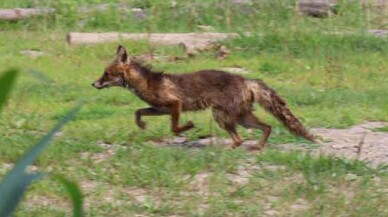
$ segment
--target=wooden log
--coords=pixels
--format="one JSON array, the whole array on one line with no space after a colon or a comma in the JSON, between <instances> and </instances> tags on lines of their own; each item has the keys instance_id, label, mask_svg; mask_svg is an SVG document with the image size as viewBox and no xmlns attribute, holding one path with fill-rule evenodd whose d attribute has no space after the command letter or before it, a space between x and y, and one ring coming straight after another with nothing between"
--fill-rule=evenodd
<instances>
[{"instance_id":1,"label":"wooden log","mask_svg":"<svg viewBox=\"0 0 388 217\"><path fill-rule=\"evenodd\" d=\"M0 9L0 19L3 20L11 20L9 21L23 19L29 17L39 15L45 15L56 12L55 11L55 9L51 8L42 8L38 9L28 8L18 8L14 9Z\"/></svg>"},{"instance_id":2,"label":"wooden log","mask_svg":"<svg viewBox=\"0 0 388 217\"><path fill-rule=\"evenodd\" d=\"M298 11L302 13L303 14L316 17L324 17L330 14L335 14L336 12L335 7L338 5L339 1L337 0L299 0L297 5ZM388 8L388 0L348 0L344 3L357 3L361 4L364 10L369 9L373 10L371 11L386 13Z\"/></svg>"},{"instance_id":3,"label":"wooden log","mask_svg":"<svg viewBox=\"0 0 388 217\"><path fill-rule=\"evenodd\" d=\"M303 14L316 17L322 17L326 16L330 13L335 13L334 8L337 2L336 0L300 0L298 3L297 8L298 6L298 11L302 13Z\"/></svg>"},{"instance_id":4,"label":"wooden log","mask_svg":"<svg viewBox=\"0 0 388 217\"><path fill-rule=\"evenodd\" d=\"M197 47L202 47L206 46L210 42L221 40L228 38L238 37L238 33L153 33L149 34L145 33L120 33L116 32L104 33L86 33L72 32L67 35L67 39L68 43L72 45L89 44L94 44L106 42L115 42L123 40L133 40L137 41L142 40L148 41L152 44L165 45L178 45L182 43L186 45Z\"/></svg>"},{"instance_id":5,"label":"wooden log","mask_svg":"<svg viewBox=\"0 0 388 217\"><path fill-rule=\"evenodd\" d=\"M377 37L388 37L388 30L368 30L368 33L371 34L372 34Z\"/></svg>"},{"instance_id":6,"label":"wooden log","mask_svg":"<svg viewBox=\"0 0 388 217\"><path fill-rule=\"evenodd\" d=\"M123 40L146 41L152 44L161 45L179 45L183 47L186 51L195 51L193 54L195 54L197 50L200 50L208 48L214 44L214 42L230 38L235 38L240 35L236 33L153 33L149 34L145 33L120 33L116 32L100 33L86 33L72 32L67 34L67 42L71 45L96 44L100 43L113 42L118 42ZM388 35L387 30L369 30L368 33L379 37L383 37ZM355 32L339 32L336 34L355 34ZM250 33L245 33L246 36L250 36ZM221 51L226 54L229 52ZM331 33L323 33L326 34L333 34Z\"/></svg>"},{"instance_id":7,"label":"wooden log","mask_svg":"<svg viewBox=\"0 0 388 217\"><path fill-rule=\"evenodd\" d=\"M95 12L102 12L110 10L111 8L115 8L117 11L126 13L130 12L135 20L141 20L145 19L147 15L143 9L139 8L130 8L129 6L122 4L98 4L96 5L91 5L78 8L78 13L83 15L88 14ZM10 21L23 19L39 15L44 15L51 14L56 12L56 8L16 8L14 9L0 9L0 20L8 20Z\"/></svg>"},{"instance_id":8,"label":"wooden log","mask_svg":"<svg viewBox=\"0 0 388 217\"><path fill-rule=\"evenodd\" d=\"M78 9L78 13L82 14L86 14L96 12L104 12L113 9L119 12L126 13L130 12L135 20L144 20L147 16L146 12L143 9L139 8L131 8L129 5L121 3L117 3L119 4L100 4L92 5L81 7Z\"/></svg>"}]
</instances>

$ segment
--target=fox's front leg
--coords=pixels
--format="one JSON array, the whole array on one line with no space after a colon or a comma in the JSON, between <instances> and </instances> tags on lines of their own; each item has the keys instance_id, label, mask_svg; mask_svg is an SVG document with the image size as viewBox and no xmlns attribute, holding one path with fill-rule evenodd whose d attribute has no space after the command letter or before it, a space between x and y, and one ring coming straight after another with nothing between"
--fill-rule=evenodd
<instances>
[{"instance_id":1,"label":"fox's front leg","mask_svg":"<svg viewBox=\"0 0 388 217\"><path fill-rule=\"evenodd\" d=\"M182 110L182 103L179 101L175 101L171 106L170 108L171 112L171 117L172 131L177 135L194 127L194 124L190 121L188 121L185 125L181 126L179 126L179 122L180 114Z\"/></svg>"},{"instance_id":2,"label":"fox's front leg","mask_svg":"<svg viewBox=\"0 0 388 217\"><path fill-rule=\"evenodd\" d=\"M153 107L148 107L150 108L145 108L137 110L135 113L135 119L136 123L139 128L144 129L146 128L146 124L145 122L141 120L141 116L154 116L170 114L170 113L166 111L162 111L157 109Z\"/></svg>"}]
</instances>

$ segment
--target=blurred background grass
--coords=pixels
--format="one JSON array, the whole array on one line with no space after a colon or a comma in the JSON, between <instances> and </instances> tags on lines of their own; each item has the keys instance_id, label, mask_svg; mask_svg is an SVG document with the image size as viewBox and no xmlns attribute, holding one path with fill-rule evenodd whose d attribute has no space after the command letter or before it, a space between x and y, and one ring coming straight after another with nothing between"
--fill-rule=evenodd
<instances>
[{"instance_id":1,"label":"blurred background grass","mask_svg":"<svg viewBox=\"0 0 388 217\"><path fill-rule=\"evenodd\" d=\"M386 11L373 7L373 0L368 6L364 6L358 1L338 0L334 11L340 16L331 16L327 19L316 19L297 16L297 0L280 0L240 1L227 0L195 1L181 0L177 1L165 0L138 0L127 1L113 0L109 1L81 0L70 1L62 0L55 1L43 0L25 0L13 1L5 0L0 3L0 8L52 8L57 11L46 16L39 16L29 19L13 22L2 22L0 27L6 29L20 29L46 31L51 30L94 31L155 32L181 32L196 31L198 25L210 25L217 31L246 32L244 31L278 33L286 30L303 31L327 31L332 32L338 30L359 30L381 28L387 27ZM142 13L131 11L132 8L140 9Z\"/></svg>"}]
</instances>

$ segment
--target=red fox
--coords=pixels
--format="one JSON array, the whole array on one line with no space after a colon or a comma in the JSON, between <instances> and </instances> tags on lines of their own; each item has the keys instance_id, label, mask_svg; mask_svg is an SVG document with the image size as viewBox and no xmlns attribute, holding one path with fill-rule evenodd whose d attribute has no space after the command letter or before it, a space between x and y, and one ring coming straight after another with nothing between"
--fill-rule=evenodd
<instances>
[{"instance_id":1,"label":"red fox","mask_svg":"<svg viewBox=\"0 0 388 217\"><path fill-rule=\"evenodd\" d=\"M273 114L291 132L298 136L301 136L311 141L315 142L314 136L308 132L288 108L285 101L272 89L259 79L246 79L238 75L232 74L218 70L204 70L191 73L181 74L168 74L154 71L150 68L143 65L130 57L124 47L120 45L117 50L117 55L113 63L106 68L101 78L100 78L91 85L97 89L101 89L114 86L123 87L132 91L140 98L144 101L148 103L151 107L139 109L135 113L135 120L138 127L145 129L146 125L141 116L171 115L171 127L173 132L177 135L194 127L194 124L190 121L184 124L179 124L180 112L202 110L210 107L212 109L213 117L220 127L229 133L233 141L231 148L236 148L244 141L236 131L236 126L240 125L246 128L255 128L260 129L263 133L261 140L252 149L260 150L263 149L271 132L271 127L260 120L253 114L253 103L257 102L264 107L264 109Z\"/></svg>"}]
</instances>

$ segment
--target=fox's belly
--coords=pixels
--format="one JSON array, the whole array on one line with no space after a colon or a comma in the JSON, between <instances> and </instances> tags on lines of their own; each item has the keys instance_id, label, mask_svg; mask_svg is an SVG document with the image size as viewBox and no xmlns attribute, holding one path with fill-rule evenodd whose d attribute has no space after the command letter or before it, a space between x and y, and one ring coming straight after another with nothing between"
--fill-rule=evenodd
<instances>
[{"instance_id":1,"label":"fox's belly","mask_svg":"<svg viewBox=\"0 0 388 217\"><path fill-rule=\"evenodd\" d=\"M252 109L252 104L254 100L252 95L250 91L246 92L243 91L239 92L225 92L213 94L207 94L200 97L182 97L181 99L183 102L182 111L192 111L203 110L207 108L212 107L224 110L224 111L235 112L239 113L240 112L250 110Z\"/></svg>"},{"instance_id":2,"label":"fox's belly","mask_svg":"<svg viewBox=\"0 0 388 217\"><path fill-rule=\"evenodd\" d=\"M183 99L183 103L182 110L185 111L191 111L202 110L207 108L211 106L212 104L211 100L209 99L201 99L185 98L187 99Z\"/></svg>"}]
</instances>

